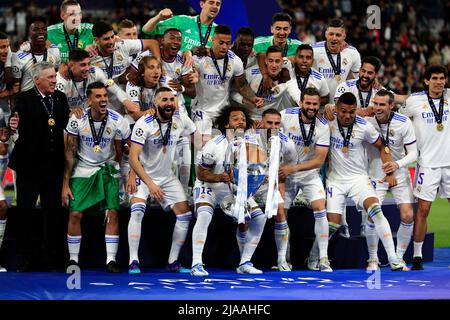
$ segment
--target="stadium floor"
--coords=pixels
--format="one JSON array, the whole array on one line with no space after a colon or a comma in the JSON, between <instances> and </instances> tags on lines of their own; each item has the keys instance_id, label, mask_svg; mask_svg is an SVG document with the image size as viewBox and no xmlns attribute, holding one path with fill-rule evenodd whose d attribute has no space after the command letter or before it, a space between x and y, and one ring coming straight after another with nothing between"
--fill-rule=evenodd
<instances>
[{"instance_id":1,"label":"stadium floor","mask_svg":"<svg viewBox=\"0 0 450 320\"><path fill-rule=\"evenodd\" d=\"M450 248L437 248L435 252L435 258L433 262L425 264L425 271L393 272L383 267L380 274L368 273L364 270L336 270L332 273L322 273L302 270L286 273L266 270L264 274L255 276L237 275L234 270L208 269L210 276L203 278L192 277L188 274L176 274L168 273L163 270L143 270L144 274L131 276L124 272L120 274L108 274L102 270L82 270L80 280L80 289L68 289L67 282L74 284L73 278L69 279L69 275L62 273L0 273L0 299L5 300L397 300L450 299Z\"/></svg>"}]
</instances>

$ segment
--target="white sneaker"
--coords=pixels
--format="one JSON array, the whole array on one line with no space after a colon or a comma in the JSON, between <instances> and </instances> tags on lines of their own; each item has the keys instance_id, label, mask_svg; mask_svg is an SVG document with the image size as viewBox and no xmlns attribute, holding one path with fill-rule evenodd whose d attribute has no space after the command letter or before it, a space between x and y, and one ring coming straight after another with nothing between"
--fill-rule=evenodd
<instances>
[{"instance_id":1,"label":"white sneaker","mask_svg":"<svg viewBox=\"0 0 450 320\"><path fill-rule=\"evenodd\" d=\"M321 258L319 264L319 268L320 272L333 272L333 270L330 266L330 263L327 257L323 257L325 258Z\"/></svg>"},{"instance_id":2,"label":"white sneaker","mask_svg":"<svg viewBox=\"0 0 450 320\"><path fill-rule=\"evenodd\" d=\"M286 261L282 261L277 264L278 268L279 271L288 272L288 271L292 271L292 265L290 264Z\"/></svg>"},{"instance_id":3,"label":"white sneaker","mask_svg":"<svg viewBox=\"0 0 450 320\"><path fill-rule=\"evenodd\" d=\"M0 272L7 272L7 270L5 268L0 265Z\"/></svg>"},{"instance_id":4,"label":"white sneaker","mask_svg":"<svg viewBox=\"0 0 450 320\"><path fill-rule=\"evenodd\" d=\"M408 271L406 270L405 269L406 265L404 261L400 259L396 258L391 261L389 261L390 266L392 271Z\"/></svg>"},{"instance_id":5,"label":"white sneaker","mask_svg":"<svg viewBox=\"0 0 450 320\"><path fill-rule=\"evenodd\" d=\"M307 267L310 270L317 271L321 270L319 268L319 260L318 258L314 258L310 256L311 257L308 257L306 261Z\"/></svg>"},{"instance_id":6,"label":"white sneaker","mask_svg":"<svg viewBox=\"0 0 450 320\"><path fill-rule=\"evenodd\" d=\"M368 264L366 268L367 271L374 271L379 270L379 260L376 258L372 258L367 260Z\"/></svg>"},{"instance_id":7,"label":"white sneaker","mask_svg":"<svg viewBox=\"0 0 450 320\"><path fill-rule=\"evenodd\" d=\"M249 261L240 265L236 270L238 274L261 274L263 273L262 270L256 269L250 261Z\"/></svg>"},{"instance_id":8,"label":"white sneaker","mask_svg":"<svg viewBox=\"0 0 450 320\"><path fill-rule=\"evenodd\" d=\"M199 263L195 265L191 268L191 270L190 274L193 276L208 276L209 274L204 268L202 264L200 263Z\"/></svg>"}]
</instances>

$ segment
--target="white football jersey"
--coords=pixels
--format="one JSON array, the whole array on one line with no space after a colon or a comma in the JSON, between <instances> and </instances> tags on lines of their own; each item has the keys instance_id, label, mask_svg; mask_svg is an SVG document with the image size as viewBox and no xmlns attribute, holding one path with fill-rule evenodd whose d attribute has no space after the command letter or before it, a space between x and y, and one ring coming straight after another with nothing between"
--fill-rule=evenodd
<instances>
[{"instance_id":1,"label":"white football jersey","mask_svg":"<svg viewBox=\"0 0 450 320\"><path fill-rule=\"evenodd\" d=\"M211 57L207 56L203 57L194 56L193 58L195 67L199 73L199 81L196 85L196 97L192 103L192 110L195 111L199 110L205 113L208 117L214 121L223 107L229 104L230 84L234 77L240 76L244 74L243 64L240 58L231 51L228 51L227 55L229 60L226 72L225 73L224 81L222 81ZM217 62L220 72L223 77L223 69L224 59L218 59Z\"/></svg>"},{"instance_id":2,"label":"white football jersey","mask_svg":"<svg viewBox=\"0 0 450 320\"><path fill-rule=\"evenodd\" d=\"M94 139L92 133L88 115L89 108L87 108L82 118L78 119L75 115L72 115L67 124L66 131L70 134L78 137L79 142L77 156L79 160L76 165L72 177L89 177L98 170L105 163L113 160L116 154L114 143L115 140L123 140L128 139L131 133L127 121L118 113L108 108L107 120L100 143L101 152L94 152ZM94 121L94 125L97 135L103 121Z\"/></svg>"},{"instance_id":3,"label":"white football jersey","mask_svg":"<svg viewBox=\"0 0 450 320\"><path fill-rule=\"evenodd\" d=\"M15 79L21 79L20 90L21 92L26 91L34 87L34 83L31 74L31 68L34 64L33 54L29 51L20 50L12 55L12 74ZM46 49L46 54L38 55L34 55L36 62L40 62L45 60L53 64L56 70L61 63L60 55L60 51L56 45L52 45Z\"/></svg>"},{"instance_id":4,"label":"white football jersey","mask_svg":"<svg viewBox=\"0 0 450 320\"><path fill-rule=\"evenodd\" d=\"M261 120L263 112L268 109L272 108L280 111L284 109L288 106L296 105L300 102L301 92L298 88L296 83L292 80L290 80L285 83L279 84L278 81L274 81L274 88L261 96L264 100L264 105L260 108L251 108L251 115L253 120ZM254 68L246 69L245 74L246 78L253 92L258 93L263 78L257 65ZM241 104L243 99L239 92L233 92L232 99Z\"/></svg>"},{"instance_id":5,"label":"white football jersey","mask_svg":"<svg viewBox=\"0 0 450 320\"><path fill-rule=\"evenodd\" d=\"M416 142L416 139L413 126L411 120L407 117L396 112L394 112L389 127L389 147L391 156L393 161L397 161L405 157L405 146L410 145ZM382 179L385 175L382 169L382 163L379 151L374 147L370 145L367 149L367 153L370 165L369 168L370 178L379 180ZM385 139L387 134L388 124L381 124L381 129L374 117L367 117L364 119L372 124L380 135ZM394 172L397 178L404 176L408 168L400 168Z\"/></svg>"},{"instance_id":6,"label":"white football jersey","mask_svg":"<svg viewBox=\"0 0 450 320\"><path fill-rule=\"evenodd\" d=\"M295 144L286 134L281 131L278 131L278 136L280 140L281 144L280 157L280 163L288 164L292 165L298 163L298 157L296 148ZM267 129L255 129L255 135L257 139L257 144L261 146L267 152L268 147L267 138L267 132L260 132Z\"/></svg>"},{"instance_id":7,"label":"white football jersey","mask_svg":"<svg viewBox=\"0 0 450 320\"><path fill-rule=\"evenodd\" d=\"M168 123L161 123L161 130L155 117L151 115L141 117L134 125L131 140L133 142L142 145L143 148L139 158L148 175L156 182L160 182L166 179L169 175L173 175L172 166L177 148L177 142L181 136L188 136L194 133L196 129L194 124L190 118L183 114L175 112L172 118L172 124L170 134L167 145L163 148L163 137L168 129Z\"/></svg>"},{"instance_id":8,"label":"white football jersey","mask_svg":"<svg viewBox=\"0 0 450 320\"><path fill-rule=\"evenodd\" d=\"M449 106L450 92L447 87L444 91L444 107L442 123L445 128L441 131L437 131L435 117L431 108L425 91L414 93L407 99L405 106L399 111L412 118L416 136L419 151L418 162L420 166L434 168L450 166L450 136L450 128L449 116L450 108ZM433 99L436 109L439 113L439 107L440 99Z\"/></svg>"},{"instance_id":9,"label":"white football jersey","mask_svg":"<svg viewBox=\"0 0 450 320\"><path fill-rule=\"evenodd\" d=\"M108 74L111 61L111 55L103 57L99 56L94 57L90 60L92 65L100 68L105 74L109 78L116 79L122 75L126 70L130 63L128 57L134 54L139 54L143 49L143 45L142 40L138 39L127 39L116 42L114 51L112 55L113 57L112 76Z\"/></svg>"},{"instance_id":10,"label":"white football jersey","mask_svg":"<svg viewBox=\"0 0 450 320\"><path fill-rule=\"evenodd\" d=\"M327 173L327 179L334 181L340 181L344 183L350 183L355 177L363 175L368 176L368 161L365 149L367 144L374 144L379 138L379 134L372 124L363 118L356 116L347 153L343 153L342 150L344 140L339 130L337 119L329 123L330 129L330 146L328 158L329 160L329 165ZM347 128L344 127L344 133L347 134Z\"/></svg>"},{"instance_id":11,"label":"white football jersey","mask_svg":"<svg viewBox=\"0 0 450 320\"><path fill-rule=\"evenodd\" d=\"M126 91L127 96L129 100L136 103L140 105L141 111L147 110L154 106L154 97L158 86L153 88L149 88L138 86L136 86L130 82L127 82Z\"/></svg>"},{"instance_id":12,"label":"white football jersey","mask_svg":"<svg viewBox=\"0 0 450 320\"><path fill-rule=\"evenodd\" d=\"M314 53L314 62L313 67L324 77L327 82L330 93L329 96L330 101L334 101L334 95L338 85L346 80L350 73L358 74L361 64L361 58L357 49L351 46L346 47L340 52L341 60L340 81L336 81L334 71L326 53L325 47L326 41L322 41L312 45ZM337 54L331 54L336 66Z\"/></svg>"},{"instance_id":13,"label":"white football jersey","mask_svg":"<svg viewBox=\"0 0 450 320\"><path fill-rule=\"evenodd\" d=\"M321 117L316 117L314 132L309 146L310 148L309 154L304 152L304 142L299 121L299 117L301 112L301 108L296 107L292 108L287 108L281 112L281 120L284 133L293 141L296 147L298 159L298 163L307 161L313 159L315 156L315 146L330 147L330 130L327 121ZM306 136L308 136L311 124L304 123ZM314 171L318 171L315 168Z\"/></svg>"},{"instance_id":14,"label":"white football jersey","mask_svg":"<svg viewBox=\"0 0 450 320\"><path fill-rule=\"evenodd\" d=\"M336 103L338 99L343 93L350 92L355 95L357 102L357 107L362 107L361 101L361 97L359 95L359 90L357 84L358 79L353 79L340 83L336 90L334 97L334 103ZM364 103L365 107L369 106L373 106L373 99L378 91L385 88L381 87L377 89L372 87L370 91L366 92L361 90L362 102ZM367 105L367 99L369 100ZM369 93L370 94L369 98L368 97Z\"/></svg>"},{"instance_id":15,"label":"white football jersey","mask_svg":"<svg viewBox=\"0 0 450 320\"><path fill-rule=\"evenodd\" d=\"M89 77L85 80L79 81L75 81L72 79L67 79L58 72L56 76L57 83L56 85L56 89L66 94L68 103L70 108L81 107L87 108L87 87L92 83L96 82L100 82L107 85L107 78L103 71L96 67L92 67L89 72ZM126 98L126 94L116 83L111 86L107 86L108 92L113 95L122 103Z\"/></svg>"},{"instance_id":16,"label":"white football jersey","mask_svg":"<svg viewBox=\"0 0 450 320\"><path fill-rule=\"evenodd\" d=\"M327 82L323 76L318 71L311 67L306 88L312 87L318 90L321 97L329 96L330 90L329 90ZM301 88L298 84L295 69L295 65L292 61L288 61L284 66L289 70L290 78L296 82L300 90ZM302 82L304 82L305 78L300 77Z\"/></svg>"}]
</instances>

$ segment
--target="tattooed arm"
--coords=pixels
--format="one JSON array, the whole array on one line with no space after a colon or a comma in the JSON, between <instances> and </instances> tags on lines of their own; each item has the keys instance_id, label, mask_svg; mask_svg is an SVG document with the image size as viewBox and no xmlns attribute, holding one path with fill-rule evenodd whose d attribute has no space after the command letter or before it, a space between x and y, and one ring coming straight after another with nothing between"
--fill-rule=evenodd
<instances>
[{"instance_id":1,"label":"tattooed arm","mask_svg":"<svg viewBox=\"0 0 450 320\"><path fill-rule=\"evenodd\" d=\"M64 171L62 192L61 196L63 205L68 206L69 202L69 197L73 200L74 198L69 185L70 177L71 176L75 161L75 157L77 153L78 149L78 145L79 141L78 136L70 135L72 134L67 134L67 138L65 142L65 162Z\"/></svg>"},{"instance_id":2,"label":"tattooed arm","mask_svg":"<svg viewBox=\"0 0 450 320\"><path fill-rule=\"evenodd\" d=\"M243 75L234 77L234 83L237 89L242 96L247 99L251 102L258 108L262 107L265 101L261 98L256 96L247 81L244 74Z\"/></svg>"}]
</instances>

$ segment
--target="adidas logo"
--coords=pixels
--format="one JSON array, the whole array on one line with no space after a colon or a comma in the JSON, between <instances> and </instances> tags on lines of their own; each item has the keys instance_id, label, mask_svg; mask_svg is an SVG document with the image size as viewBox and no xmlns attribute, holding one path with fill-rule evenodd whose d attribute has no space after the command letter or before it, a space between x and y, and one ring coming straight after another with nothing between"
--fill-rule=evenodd
<instances>
[{"instance_id":1,"label":"adidas logo","mask_svg":"<svg viewBox=\"0 0 450 320\"><path fill-rule=\"evenodd\" d=\"M192 33L191 30L192 29L189 29L185 30L185 33Z\"/></svg>"}]
</instances>

